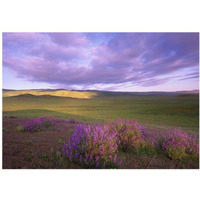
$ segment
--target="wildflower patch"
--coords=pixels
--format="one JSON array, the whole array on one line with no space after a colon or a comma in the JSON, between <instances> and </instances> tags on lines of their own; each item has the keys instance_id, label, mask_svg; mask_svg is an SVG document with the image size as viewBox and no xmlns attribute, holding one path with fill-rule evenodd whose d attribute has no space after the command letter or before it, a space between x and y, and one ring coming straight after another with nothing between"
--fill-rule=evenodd
<instances>
[{"instance_id":1,"label":"wildflower patch","mask_svg":"<svg viewBox=\"0 0 200 200\"><path fill-rule=\"evenodd\" d=\"M19 125L17 128L18 131L21 132L29 132L31 133L43 130L53 125L58 121L56 120L52 117L48 116L43 116L45 117L41 117L37 119L31 119L27 121L25 121L23 125Z\"/></svg>"},{"instance_id":2,"label":"wildflower patch","mask_svg":"<svg viewBox=\"0 0 200 200\"><path fill-rule=\"evenodd\" d=\"M159 141L160 147L167 155L169 157L172 159L178 160L181 161L186 158L191 157L196 159L197 158L198 160L199 154L199 147L198 140L192 137L180 130L176 129L172 130L174 131L171 131L164 137Z\"/></svg>"},{"instance_id":3,"label":"wildflower patch","mask_svg":"<svg viewBox=\"0 0 200 200\"><path fill-rule=\"evenodd\" d=\"M88 126L82 123L77 125L74 131L73 135L69 140L67 144L64 144L63 153L68 157L70 161L77 163L87 168L117 168L122 162L118 155L117 156L118 151L117 134L116 132L110 130L109 126L104 124L103 126L99 125L92 127L89 124Z\"/></svg>"}]
</instances>

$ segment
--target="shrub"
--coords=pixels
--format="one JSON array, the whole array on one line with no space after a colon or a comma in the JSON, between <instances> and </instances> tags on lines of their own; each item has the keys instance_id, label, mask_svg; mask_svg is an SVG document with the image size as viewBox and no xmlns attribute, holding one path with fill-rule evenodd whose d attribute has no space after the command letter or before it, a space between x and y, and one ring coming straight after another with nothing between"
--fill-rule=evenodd
<instances>
[{"instance_id":1,"label":"shrub","mask_svg":"<svg viewBox=\"0 0 200 200\"><path fill-rule=\"evenodd\" d=\"M106 125L101 126L99 125L94 126L96 127L87 126L82 123L83 124L78 124L75 129L72 137L68 139L68 144L64 144L63 153L66 154L70 161L80 164L84 167L89 168L117 168L121 163L122 162L117 155L118 149L117 151L118 146L117 141L117 133L113 131L110 131L109 127Z\"/></svg>"},{"instance_id":2,"label":"shrub","mask_svg":"<svg viewBox=\"0 0 200 200\"><path fill-rule=\"evenodd\" d=\"M46 116L42 117L38 119L41 124L42 127L43 125L43 128L47 128L53 125L54 125L57 120L56 121L53 117L49 116Z\"/></svg>"},{"instance_id":3,"label":"shrub","mask_svg":"<svg viewBox=\"0 0 200 200\"><path fill-rule=\"evenodd\" d=\"M45 117L41 117L37 119L32 119L25 122L22 126L17 126L20 128L16 128L20 131L21 130L33 133L34 132L44 130L44 129L49 127L53 125L58 121L49 116L43 116Z\"/></svg>"},{"instance_id":4,"label":"shrub","mask_svg":"<svg viewBox=\"0 0 200 200\"><path fill-rule=\"evenodd\" d=\"M188 157L197 158L199 157L199 146L198 141L194 138L185 133L180 130L174 129L174 130L169 132L168 134L159 141L160 147L166 154L169 158L181 161L186 158Z\"/></svg>"},{"instance_id":5,"label":"shrub","mask_svg":"<svg viewBox=\"0 0 200 200\"><path fill-rule=\"evenodd\" d=\"M142 145L144 145L144 129L136 122L138 121L129 120L125 120L119 119L121 120L107 122L109 127L110 127L110 130L117 133L119 148L120 149L123 151L138 151Z\"/></svg>"},{"instance_id":6,"label":"shrub","mask_svg":"<svg viewBox=\"0 0 200 200\"><path fill-rule=\"evenodd\" d=\"M18 131L21 132L25 132L25 130L23 126L19 125L17 128Z\"/></svg>"},{"instance_id":7,"label":"shrub","mask_svg":"<svg viewBox=\"0 0 200 200\"><path fill-rule=\"evenodd\" d=\"M148 136L147 138L147 135L144 139L144 140L138 148L137 152L141 154L154 155L156 153L157 149L157 142L155 138L153 137Z\"/></svg>"},{"instance_id":8,"label":"shrub","mask_svg":"<svg viewBox=\"0 0 200 200\"><path fill-rule=\"evenodd\" d=\"M4 128L3 129L3 133L5 134L9 133L9 130Z\"/></svg>"}]
</instances>

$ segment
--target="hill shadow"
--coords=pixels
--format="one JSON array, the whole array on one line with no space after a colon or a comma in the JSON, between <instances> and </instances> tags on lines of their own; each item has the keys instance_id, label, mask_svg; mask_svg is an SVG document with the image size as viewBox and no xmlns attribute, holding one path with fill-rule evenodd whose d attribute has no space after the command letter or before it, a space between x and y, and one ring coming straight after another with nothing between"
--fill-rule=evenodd
<instances>
[{"instance_id":1,"label":"hill shadow","mask_svg":"<svg viewBox=\"0 0 200 200\"><path fill-rule=\"evenodd\" d=\"M19 118L36 118L41 117L47 115L52 116L59 119L66 119L64 120L74 119L78 121L97 122L101 121L101 120L93 118L83 116L79 115L72 114L59 112L49 110L45 109L25 109L23 110L19 110L9 111L3 112L3 117L8 117L13 116Z\"/></svg>"}]
</instances>

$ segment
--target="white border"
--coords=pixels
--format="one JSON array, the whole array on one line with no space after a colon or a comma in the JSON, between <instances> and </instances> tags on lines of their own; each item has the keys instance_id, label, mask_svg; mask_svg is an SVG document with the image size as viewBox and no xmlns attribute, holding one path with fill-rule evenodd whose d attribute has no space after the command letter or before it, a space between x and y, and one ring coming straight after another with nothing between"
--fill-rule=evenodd
<instances>
[{"instance_id":1,"label":"white border","mask_svg":"<svg viewBox=\"0 0 200 200\"><path fill-rule=\"evenodd\" d=\"M171 0L166 1L156 0L142 0L138 1L128 0L75 0L71 1L63 0L42 0L2 0L0 4L0 16L1 32L199 32L199 21L200 17L198 0L185 1ZM59 199L63 198L72 199L127 199L131 198L136 199L193 199L199 196L198 188L200 175L199 170L105 170L101 171L97 170L0 170L0 179L1 199L27 199Z\"/></svg>"}]
</instances>

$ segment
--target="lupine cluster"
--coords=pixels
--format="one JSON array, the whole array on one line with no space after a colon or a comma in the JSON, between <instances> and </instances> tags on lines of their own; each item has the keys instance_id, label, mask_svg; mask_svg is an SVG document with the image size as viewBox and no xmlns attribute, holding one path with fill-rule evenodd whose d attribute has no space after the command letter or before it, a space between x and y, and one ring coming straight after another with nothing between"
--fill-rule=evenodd
<instances>
[{"instance_id":1,"label":"lupine cluster","mask_svg":"<svg viewBox=\"0 0 200 200\"><path fill-rule=\"evenodd\" d=\"M155 154L158 150L165 153L169 158L181 161L183 158L190 157L199 159L199 147L198 140L179 130L174 130L170 132L164 136L160 139L156 139L156 138L146 134L144 128L139 125L136 121L126 120L118 120L116 121L111 121L107 122L102 125L98 124L92 127L89 125L82 124L78 124L75 129L73 135L69 140L67 144L64 144L63 153L66 154L70 161L80 164L84 167L93 168L117 168L122 162L118 155L118 151L130 151L138 153Z\"/></svg>"},{"instance_id":2,"label":"lupine cluster","mask_svg":"<svg viewBox=\"0 0 200 200\"><path fill-rule=\"evenodd\" d=\"M136 151L143 145L144 145L145 140L144 133L144 129L143 127L139 125L137 121L129 120L125 120L119 119L121 120L107 122L110 128L110 130L116 132L117 134L119 144L119 148L124 151L132 151L132 150Z\"/></svg>"},{"instance_id":3,"label":"lupine cluster","mask_svg":"<svg viewBox=\"0 0 200 200\"><path fill-rule=\"evenodd\" d=\"M105 125L97 125L93 127L82 124L77 125L75 129L72 137L68 140L68 144L64 144L63 153L66 154L70 161L80 164L85 167L90 168L116 168L122 163L121 159L117 156L118 151L117 134L116 132L110 130L109 126Z\"/></svg>"},{"instance_id":4,"label":"lupine cluster","mask_svg":"<svg viewBox=\"0 0 200 200\"><path fill-rule=\"evenodd\" d=\"M193 157L194 158L199 158L199 146L198 141L197 139L190 136L186 133L185 133L180 130L174 129L174 130L169 132L166 136L161 139L159 143L160 143L160 147L166 152L167 156L171 158L176 160L180 160L180 161L189 156Z\"/></svg>"},{"instance_id":5,"label":"lupine cluster","mask_svg":"<svg viewBox=\"0 0 200 200\"><path fill-rule=\"evenodd\" d=\"M25 122L24 123L23 125L18 126L18 130L21 131L33 133L34 132L44 130L44 129L49 127L53 125L58 121L56 120L52 117L48 116L43 116L45 117L41 117L37 119L32 119Z\"/></svg>"}]
</instances>

